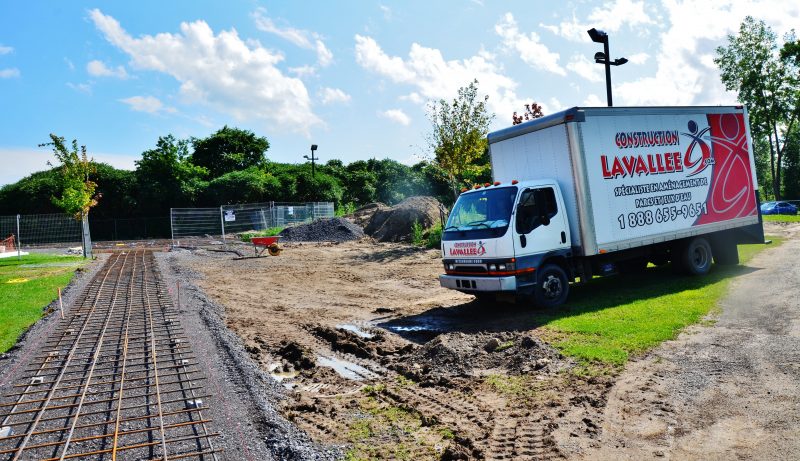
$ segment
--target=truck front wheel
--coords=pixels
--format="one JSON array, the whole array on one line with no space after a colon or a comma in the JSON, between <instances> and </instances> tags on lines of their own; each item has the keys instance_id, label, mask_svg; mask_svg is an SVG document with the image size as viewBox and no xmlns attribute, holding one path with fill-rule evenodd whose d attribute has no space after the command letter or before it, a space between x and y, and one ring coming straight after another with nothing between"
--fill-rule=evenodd
<instances>
[{"instance_id":1,"label":"truck front wheel","mask_svg":"<svg viewBox=\"0 0 800 461\"><path fill-rule=\"evenodd\" d=\"M710 269L712 260L712 253L711 246L705 238L701 237L697 237L690 240L683 248L681 256L681 260L684 271L691 275L704 275L708 273Z\"/></svg>"},{"instance_id":2,"label":"truck front wheel","mask_svg":"<svg viewBox=\"0 0 800 461\"><path fill-rule=\"evenodd\" d=\"M537 278L537 283L534 294L536 305L547 308L557 306L565 302L569 293L569 282L566 273L560 266L553 264L547 264L538 271Z\"/></svg>"}]
</instances>

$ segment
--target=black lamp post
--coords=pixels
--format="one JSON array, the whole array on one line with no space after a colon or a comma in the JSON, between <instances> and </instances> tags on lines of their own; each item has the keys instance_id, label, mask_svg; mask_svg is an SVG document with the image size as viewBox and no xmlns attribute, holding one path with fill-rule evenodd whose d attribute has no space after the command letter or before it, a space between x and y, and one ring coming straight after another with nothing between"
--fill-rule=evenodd
<instances>
[{"instance_id":1,"label":"black lamp post","mask_svg":"<svg viewBox=\"0 0 800 461\"><path fill-rule=\"evenodd\" d=\"M595 28L593 28L587 31L593 42L598 43L602 43L605 51L596 53L594 56L595 62L599 64L604 64L605 68L605 73L607 96L607 102L609 107L613 106L612 98L610 65L619 66L628 62L627 58L618 58L611 62L609 55L609 43L608 34Z\"/></svg>"},{"instance_id":2,"label":"black lamp post","mask_svg":"<svg viewBox=\"0 0 800 461\"><path fill-rule=\"evenodd\" d=\"M311 157L304 155L304 158L311 161L312 165L312 178L316 177L315 176L315 161L319 159L314 154L318 147L316 144L312 144L311 147Z\"/></svg>"}]
</instances>

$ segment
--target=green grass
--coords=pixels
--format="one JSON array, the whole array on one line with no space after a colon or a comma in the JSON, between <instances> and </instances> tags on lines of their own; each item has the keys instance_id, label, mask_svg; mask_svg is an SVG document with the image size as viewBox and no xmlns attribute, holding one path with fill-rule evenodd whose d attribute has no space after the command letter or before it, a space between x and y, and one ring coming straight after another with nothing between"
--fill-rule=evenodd
<instances>
[{"instance_id":1,"label":"green grass","mask_svg":"<svg viewBox=\"0 0 800 461\"><path fill-rule=\"evenodd\" d=\"M71 279L76 268L84 264L82 257L38 254L24 255L20 261L16 257L0 259L0 353L7 351L15 344L20 335L42 316L44 307L57 298L57 287L64 288ZM37 265L58 264L52 266L29 268L21 266L33 264ZM62 264L70 264L64 268Z\"/></svg>"},{"instance_id":2,"label":"green grass","mask_svg":"<svg viewBox=\"0 0 800 461\"><path fill-rule=\"evenodd\" d=\"M763 215L763 221L768 222L774 222L793 223L800 222L800 215Z\"/></svg>"},{"instance_id":3,"label":"green grass","mask_svg":"<svg viewBox=\"0 0 800 461\"><path fill-rule=\"evenodd\" d=\"M672 274L669 267L649 268L643 274L600 278L573 290L570 302L561 308L539 313L545 335L552 344L566 355L576 358L585 366L592 363L616 366L626 363L630 355L641 353L665 341L673 338L685 327L700 321L717 306L733 278L748 271L745 265L733 266L714 266L707 276L695 277ZM766 246L760 245L739 245L740 262L745 263ZM772 237L774 244L780 244L781 239Z\"/></svg>"},{"instance_id":4,"label":"green grass","mask_svg":"<svg viewBox=\"0 0 800 461\"><path fill-rule=\"evenodd\" d=\"M285 227L278 226L268 228L262 231L246 232L239 234L239 238L244 242L249 242L254 237L265 237L278 235Z\"/></svg>"}]
</instances>

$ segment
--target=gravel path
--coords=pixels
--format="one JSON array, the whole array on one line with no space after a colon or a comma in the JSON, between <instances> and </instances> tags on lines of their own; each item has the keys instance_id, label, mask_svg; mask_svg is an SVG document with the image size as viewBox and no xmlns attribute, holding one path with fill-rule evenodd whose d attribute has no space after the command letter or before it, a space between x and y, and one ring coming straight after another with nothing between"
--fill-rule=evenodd
<instances>
[{"instance_id":1,"label":"gravel path","mask_svg":"<svg viewBox=\"0 0 800 461\"><path fill-rule=\"evenodd\" d=\"M254 461L269 460L320 460L335 459L340 453L334 448L324 448L313 443L308 436L283 418L275 409L276 403L283 397L284 389L279 383L261 371L245 351L240 339L225 326L224 309L208 298L194 283L201 276L188 270L176 261L176 253L158 253L157 259L176 306L180 292L181 324L189 334L192 348L196 354L207 378L206 389L213 396L209 398L210 416L215 421L215 428L223 433L220 441L226 459ZM192 257L187 251L184 257Z\"/></svg>"},{"instance_id":2,"label":"gravel path","mask_svg":"<svg viewBox=\"0 0 800 461\"><path fill-rule=\"evenodd\" d=\"M800 281L800 226L792 226L782 230L787 239L780 247L767 249L747 264L751 271L737 278L722 305L722 311L712 326L696 326L689 329L676 340L666 343L644 359L629 365L611 391L603 422L603 441L583 452L586 459L651 459L655 457L670 459L797 459L800 448Z\"/></svg>"}]
</instances>

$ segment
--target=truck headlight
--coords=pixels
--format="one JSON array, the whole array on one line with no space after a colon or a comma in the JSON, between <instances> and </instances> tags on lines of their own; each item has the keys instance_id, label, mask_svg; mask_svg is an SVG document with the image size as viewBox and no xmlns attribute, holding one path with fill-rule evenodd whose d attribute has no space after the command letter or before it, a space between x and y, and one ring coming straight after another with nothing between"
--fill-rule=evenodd
<instances>
[{"instance_id":1,"label":"truck headlight","mask_svg":"<svg viewBox=\"0 0 800 461\"><path fill-rule=\"evenodd\" d=\"M491 264L488 266L488 270L493 272L497 270L497 266L495 264Z\"/></svg>"},{"instance_id":2,"label":"truck headlight","mask_svg":"<svg viewBox=\"0 0 800 461\"><path fill-rule=\"evenodd\" d=\"M506 269L506 264L500 264L497 266L500 271L505 271Z\"/></svg>"}]
</instances>

